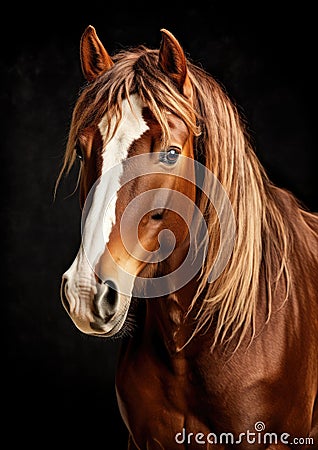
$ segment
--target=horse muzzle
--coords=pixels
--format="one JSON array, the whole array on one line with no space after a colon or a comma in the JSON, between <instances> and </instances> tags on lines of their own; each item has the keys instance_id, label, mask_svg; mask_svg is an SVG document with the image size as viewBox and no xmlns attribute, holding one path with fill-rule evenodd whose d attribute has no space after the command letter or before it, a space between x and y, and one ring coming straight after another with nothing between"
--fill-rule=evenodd
<instances>
[{"instance_id":1,"label":"horse muzzle","mask_svg":"<svg viewBox=\"0 0 318 450\"><path fill-rule=\"evenodd\" d=\"M114 282L110 280L100 283L96 282L93 286L81 285L73 281L66 272L63 276L61 286L61 300L64 307L78 329L86 334L104 337L109 337L115 335L122 327L125 321L129 307L130 299L119 293Z\"/></svg>"}]
</instances>

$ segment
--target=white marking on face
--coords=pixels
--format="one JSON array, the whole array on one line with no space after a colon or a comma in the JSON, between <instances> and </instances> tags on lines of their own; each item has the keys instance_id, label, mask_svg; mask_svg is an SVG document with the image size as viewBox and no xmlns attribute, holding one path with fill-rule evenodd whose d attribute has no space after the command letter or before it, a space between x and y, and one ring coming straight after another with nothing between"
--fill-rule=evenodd
<instances>
[{"instance_id":1,"label":"white marking on face","mask_svg":"<svg viewBox=\"0 0 318 450\"><path fill-rule=\"evenodd\" d=\"M103 228L105 243L109 242L109 237L113 226L116 220L115 210L118 192L120 188L120 178L123 172L122 162L127 158L129 149L131 145L135 140L139 139L144 132L149 129L142 116L142 103L137 95L130 96L130 105L127 99L124 100L122 106L122 119L115 134L107 145L105 141L105 137L107 126L106 118L103 118L99 125L99 127L104 143L103 152L102 175L113 167L118 166L118 170L115 177L108 181L112 184L112 190L115 194L109 203L104 219ZM111 124L110 130L113 129L114 124Z\"/></svg>"},{"instance_id":2,"label":"white marking on face","mask_svg":"<svg viewBox=\"0 0 318 450\"><path fill-rule=\"evenodd\" d=\"M102 175L92 188L85 203L83 213L84 219L82 225L82 242L75 260L63 277L67 282L67 295L70 306L70 311L74 321L83 332L86 328L88 321L93 320L91 308L91 303L96 291L95 269L100 257L104 252L110 237L112 229L116 222L116 204L119 190L121 186L121 177L123 173L123 162L127 158L130 146L134 141L139 139L145 131L149 129L142 115L142 103L138 96L132 95L129 100L125 99L122 104L122 117L116 132L110 141L106 142L107 119L103 118L99 124L99 129L103 138L102 169ZM107 267L107 279L113 280L120 290L132 292L134 276L118 273L118 267L110 261L109 272ZM129 304L127 300L122 299L118 306L118 315L123 316L123 321L127 313ZM110 321L105 329L106 331L113 326ZM110 129L115 126L115 122L110 124ZM111 172L107 173L111 168Z\"/></svg>"},{"instance_id":3,"label":"white marking on face","mask_svg":"<svg viewBox=\"0 0 318 450\"><path fill-rule=\"evenodd\" d=\"M149 129L142 116L142 104L140 100L136 95L132 95L129 100L125 99L122 105L122 117L115 134L108 143L105 138L107 126L106 118L101 119L99 126L103 141L103 150L102 175L96 184L93 196L89 201L90 205L85 221L82 239L86 254L90 263L94 267L109 240L112 229L116 222L116 204L119 190L121 186L120 180L123 173L123 161L127 158L129 149L131 145L135 140L139 139L144 132ZM110 129L115 126L115 123L111 123ZM111 169L110 176L106 173Z\"/></svg>"}]
</instances>

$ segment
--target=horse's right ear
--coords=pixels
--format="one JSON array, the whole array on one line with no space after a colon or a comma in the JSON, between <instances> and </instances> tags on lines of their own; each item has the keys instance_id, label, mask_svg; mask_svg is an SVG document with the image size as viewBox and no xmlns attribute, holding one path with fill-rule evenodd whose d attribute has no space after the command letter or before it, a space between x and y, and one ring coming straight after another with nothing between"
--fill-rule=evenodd
<instances>
[{"instance_id":1,"label":"horse's right ear","mask_svg":"<svg viewBox=\"0 0 318 450\"><path fill-rule=\"evenodd\" d=\"M88 82L92 82L100 75L109 69L114 63L99 39L93 26L89 25L84 32L81 38L80 45L80 55L81 65L82 71L84 76Z\"/></svg>"},{"instance_id":2,"label":"horse's right ear","mask_svg":"<svg viewBox=\"0 0 318 450\"><path fill-rule=\"evenodd\" d=\"M174 84L183 95L189 99L192 99L192 86L188 75L186 58L183 49L178 41L171 32L165 29L161 29L162 37L159 53L159 66L164 73L172 80Z\"/></svg>"}]
</instances>

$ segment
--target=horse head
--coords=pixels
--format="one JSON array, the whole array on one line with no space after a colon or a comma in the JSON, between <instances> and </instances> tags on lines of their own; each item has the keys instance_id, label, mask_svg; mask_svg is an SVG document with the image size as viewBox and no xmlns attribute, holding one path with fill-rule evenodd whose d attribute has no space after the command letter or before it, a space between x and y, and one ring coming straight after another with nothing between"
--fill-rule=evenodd
<instances>
[{"instance_id":1,"label":"horse head","mask_svg":"<svg viewBox=\"0 0 318 450\"><path fill-rule=\"evenodd\" d=\"M189 248L189 226L195 206L196 196L193 141L195 130L195 119L192 109L192 86L188 75L186 58L180 44L170 32L162 29L162 40L159 50L144 51L141 47L136 53L130 52L125 58L121 55L114 59L108 53L99 39L93 27L89 26L82 36L80 50L82 72L88 83L78 100L74 110L69 140L69 159L77 157L81 162L80 185L80 202L83 212L81 245L74 262L62 277L61 296L63 304L77 327L84 333L101 336L113 336L121 330L127 317L132 296L138 295L158 297L176 288L169 283L168 272L179 268ZM144 288L146 281L161 276L161 282L151 289ZM183 110L183 116L174 109L175 104Z\"/></svg>"}]
</instances>

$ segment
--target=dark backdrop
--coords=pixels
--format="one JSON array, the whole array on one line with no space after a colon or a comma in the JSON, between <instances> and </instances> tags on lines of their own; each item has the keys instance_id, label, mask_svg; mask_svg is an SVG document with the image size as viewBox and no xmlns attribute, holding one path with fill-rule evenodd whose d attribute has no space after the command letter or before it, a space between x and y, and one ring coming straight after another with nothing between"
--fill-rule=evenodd
<instances>
[{"instance_id":1,"label":"dark backdrop","mask_svg":"<svg viewBox=\"0 0 318 450\"><path fill-rule=\"evenodd\" d=\"M1 143L2 219L2 323L4 332L5 356L3 391L6 401L3 405L12 439L37 447L44 444L38 430L44 430L46 444L83 443L84 438L105 449L124 449L127 436L117 408L114 384L118 342L86 337L77 330L62 308L59 298L60 277L73 260L79 244L80 215L77 194L72 195L76 181L76 170L61 184L54 202L53 191L65 146L72 109L83 80L79 62L79 40L88 23L93 25L110 53L128 46L140 44L158 48L161 28L166 28L173 32L193 61L201 65L222 83L248 122L257 154L275 183L294 192L308 209L318 209L314 132L316 126L312 104L317 84L312 66L315 61L313 12L289 6L287 10L277 11L274 4L255 2L255 9L232 9L231 3L210 1L207 6L196 1L194 6L181 7L173 14L165 4L103 6L105 2L87 4L70 11L54 4L35 9L27 2L21 6L14 5L3 18L1 66L2 85L1 100Z\"/></svg>"}]
</instances>

